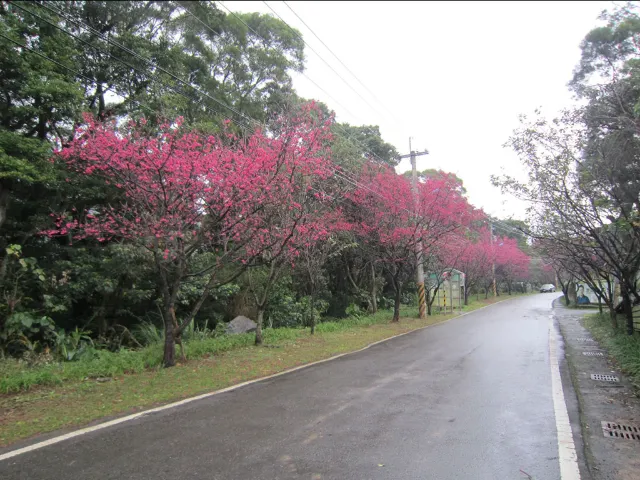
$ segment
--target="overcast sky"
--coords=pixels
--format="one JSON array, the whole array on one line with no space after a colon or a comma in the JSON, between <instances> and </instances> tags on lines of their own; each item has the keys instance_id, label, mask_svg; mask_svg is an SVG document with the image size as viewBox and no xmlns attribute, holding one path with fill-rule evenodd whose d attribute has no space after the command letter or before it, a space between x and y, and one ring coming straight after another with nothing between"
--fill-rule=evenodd
<instances>
[{"instance_id":1,"label":"overcast sky","mask_svg":"<svg viewBox=\"0 0 640 480\"><path fill-rule=\"evenodd\" d=\"M294 86L302 97L320 99L336 112L338 122L379 125L384 139L406 154L409 150L408 139L413 136L413 149L429 150L430 155L418 158L418 169L436 168L455 173L463 179L470 201L490 214L503 218L524 216L524 205L504 196L490 182L490 174L500 174L502 169L518 174L519 164L514 154L502 146L518 123L518 115L541 107L549 116L574 102L566 85L580 56L579 44L589 30L599 24L597 17L602 10L614 6L608 2L287 2L290 6L318 36L374 94L375 98L352 77L282 1L268 1L269 5L288 23L301 31L306 42L340 73L353 89L348 86L311 50L306 49L306 75L332 95L332 100L303 76L294 75ZM221 3L233 11L271 13L264 2L225 1ZM401 173L411 167L405 159L397 169ZM359 98L354 89L368 100L369 105Z\"/></svg>"}]
</instances>

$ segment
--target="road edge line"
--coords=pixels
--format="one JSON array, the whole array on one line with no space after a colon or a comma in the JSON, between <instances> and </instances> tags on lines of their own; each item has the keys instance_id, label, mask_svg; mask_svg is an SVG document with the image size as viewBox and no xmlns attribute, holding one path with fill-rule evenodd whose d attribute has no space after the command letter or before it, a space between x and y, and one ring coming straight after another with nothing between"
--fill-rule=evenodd
<instances>
[{"instance_id":1,"label":"road edge line","mask_svg":"<svg viewBox=\"0 0 640 480\"><path fill-rule=\"evenodd\" d=\"M554 314L549 314L549 353L551 376L552 394L557 435L561 480L581 480L578 463L578 457L574 441L561 379L560 368L558 357L558 349L557 334L554 323Z\"/></svg>"},{"instance_id":2,"label":"road edge line","mask_svg":"<svg viewBox=\"0 0 640 480\"><path fill-rule=\"evenodd\" d=\"M196 401L238 389L256 383L294 372L299 370L330 361L349 355L359 353L377 345L408 334L447 323L454 320L518 297L511 297L479 308L469 312L462 313L444 321L418 328L371 343L360 349L335 355L331 357L295 367L273 374L251 380L210 392L132 414L92 426L83 428L5 453L0 455L0 462L14 457L86 434L140 418L144 416L184 405Z\"/></svg>"}]
</instances>

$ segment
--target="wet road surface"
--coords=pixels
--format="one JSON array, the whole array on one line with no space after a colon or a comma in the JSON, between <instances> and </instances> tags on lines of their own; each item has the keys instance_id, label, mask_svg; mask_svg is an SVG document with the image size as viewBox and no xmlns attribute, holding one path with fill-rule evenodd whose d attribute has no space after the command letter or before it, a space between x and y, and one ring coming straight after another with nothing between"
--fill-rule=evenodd
<instances>
[{"instance_id":1,"label":"wet road surface","mask_svg":"<svg viewBox=\"0 0 640 480\"><path fill-rule=\"evenodd\" d=\"M306 479L310 480L379 479L447 479L504 480L526 478L520 469L538 479L559 479L558 449L549 366L549 319L552 301L559 294L542 294L512 299L439 325L382 343L362 352L228 392L68 440L0 462L0 479Z\"/></svg>"}]
</instances>

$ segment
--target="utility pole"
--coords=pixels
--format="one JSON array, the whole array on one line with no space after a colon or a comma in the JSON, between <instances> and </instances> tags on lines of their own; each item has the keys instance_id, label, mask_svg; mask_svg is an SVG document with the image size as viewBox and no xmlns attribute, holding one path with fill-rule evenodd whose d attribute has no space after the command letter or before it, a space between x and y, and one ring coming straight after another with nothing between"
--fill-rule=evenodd
<instances>
[{"instance_id":1,"label":"utility pole","mask_svg":"<svg viewBox=\"0 0 640 480\"><path fill-rule=\"evenodd\" d=\"M492 253L492 275L493 297L497 297L496 277L495 274L495 252L493 248L493 225L494 224L490 223L490 241Z\"/></svg>"},{"instance_id":2,"label":"utility pole","mask_svg":"<svg viewBox=\"0 0 640 480\"><path fill-rule=\"evenodd\" d=\"M424 282L424 276L422 248L422 242L418 241L416 245L416 281L418 289L419 311L419 318L423 319L426 318L426 302ZM406 158L410 158L412 169L412 190L414 199L414 203L417 213L418 207L418 184L416 160L418 156L426 155L430 152L426 150L419 152L413 151L411 147L411 136L409 139L409 147L410 153L399 157L401 159Z\"/></svg>"}]
</instances>

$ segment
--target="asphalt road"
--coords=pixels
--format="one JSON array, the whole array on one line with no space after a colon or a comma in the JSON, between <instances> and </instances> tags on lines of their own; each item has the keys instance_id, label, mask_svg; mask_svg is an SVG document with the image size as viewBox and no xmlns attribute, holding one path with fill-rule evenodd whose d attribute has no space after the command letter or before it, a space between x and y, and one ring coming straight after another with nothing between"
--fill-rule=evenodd
<instances>
[{"instance_id":1,"label":"asphalt road","mask_svg":"<svg viewBox=\"0 0 640 480\"><path fill-rule=\"evenodd\" d=\"M549 317L552 299L559 294L541 294L510 300L440 325L382 343L362 352L171 409L55 444L0 462L0 479L237 479L241 480L276 479L341 480L350 479L444 479L505 480L526 478L520 469L539 480L560 478L549 361Z\"/></svg>"}]
</instances>

